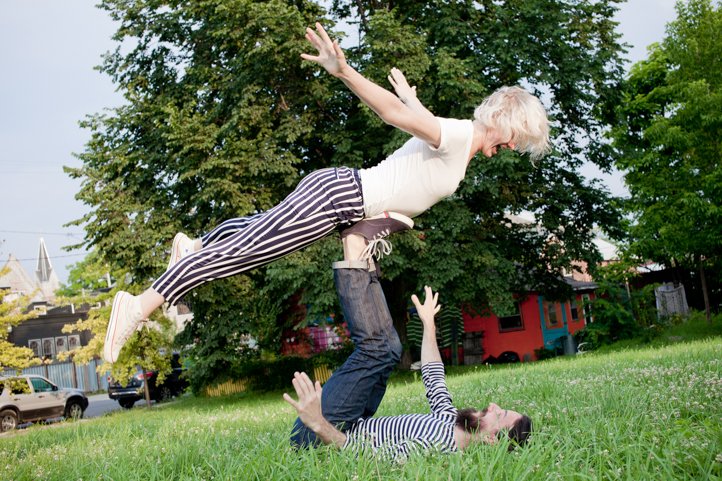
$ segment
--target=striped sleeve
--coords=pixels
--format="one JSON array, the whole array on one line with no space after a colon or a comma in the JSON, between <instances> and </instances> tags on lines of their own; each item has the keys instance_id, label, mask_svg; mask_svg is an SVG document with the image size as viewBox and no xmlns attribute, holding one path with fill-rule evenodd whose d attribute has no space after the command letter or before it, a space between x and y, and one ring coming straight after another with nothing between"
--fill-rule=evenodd
<instances>
[{"instance_id":1,"label":"striped sleeve","mask_svg":"<svg viewBox=\"0 0 722 481\"><path fill-rule=\"evenodd\" d=\"M436 451L443 452L452 452L457 450L454 435L454 423L431 414L408 414L395 416L361 419L346 432L346 441L342 449L346 449L357 454L365 453L374 454L398 460L405 458L413 451L426 452Z\"/></svg>"},{"instance_id":2,"label":"striped sleeve","mask_svg":"<svg viewBox=\"0 0 722 481\"><path fill-rule=\"evenodd\" d=\"M426 389L426 395L433 415L440 417L444 417L451 416L455 418L457 414L457 409L453 406L451 396L447 388L445 380L444 365L440 362L430 362L422 366L422 379Z\"/></svg>"}]
</instances>

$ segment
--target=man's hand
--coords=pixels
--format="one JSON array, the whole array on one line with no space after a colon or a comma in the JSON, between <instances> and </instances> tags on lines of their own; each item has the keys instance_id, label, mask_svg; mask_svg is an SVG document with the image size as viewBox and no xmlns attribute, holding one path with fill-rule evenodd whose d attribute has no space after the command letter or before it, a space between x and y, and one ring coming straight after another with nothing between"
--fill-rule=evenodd
<instances>
[{"instance_id":1,"label":"man's hand","mask_svg":"<svg viewBox=\"0 0 722 481\"><path fill-rule=\"evenodd\" d=\"M283 398L296 409L301 420L307 427L314 431L322 424L323 418L321 405L322 387L318 381L314 384L305 372L300 373L296 371L292 383L298 397L297 402L286 393L283 394Z\"/></svg>"},{"instance_id":2,"label":"man's hand","mask_svg":"<svg viewBox=\"0 0 722 481\"><path fill-rule=\"evenodd\" d=\"M317 380L314 384L306 373L295 372L292 382L298 398L297 402L286 393L283 394L283 398L296 409L303 424L313 431L323 443L336 446L340 448L343 447L346 441L346 435L338 430L323 417L321 403L322 389L320 384Z\"/></svg>"},{"instance_id":3,"label":"man's hand","mask_svg":"<svg viewBox=\"0 0 722 481\"><path fill-rule=\"evenodd\" d=\"M434 321L434 316L439 312L441 307L438 303L438 293L433 293L431 287L425 285L425 299L422 305L417 296L412 294L412 300L416 308L424 327L421 350L421 359L422 367L431 362L441 362L441 356L438 348L436 336L436 327Z\"/></svg>"},{"instance_id":4,"label":"man's hand","mask_svg":"<svg viewBox=\"0 0 722 481\"><path fill-rule=\"evenodd\" d=\"M319 55L300 54L303 59L317 63L324 67L331 75L338 76L347 65L344 53L338 44L337 40L332 41L323 27L317 21L316 26L317 33L310 28L306 28L306 37L311 44L317 49Z\"/></svg>"},{"instance_id":5,"label":"man's hand","mask_svg":"<svg viewBox=\"0 0 722 481\"><path fill-rule=\"evenodd\" d=\"M439 312L441 307L438 303L438 292L434 293L430 286L425 286L425 299L423 305L414 293L411 298L417 310L419 316L424 325L425 329L435 327L434 316Z\"/></svg>"}]
</instances>

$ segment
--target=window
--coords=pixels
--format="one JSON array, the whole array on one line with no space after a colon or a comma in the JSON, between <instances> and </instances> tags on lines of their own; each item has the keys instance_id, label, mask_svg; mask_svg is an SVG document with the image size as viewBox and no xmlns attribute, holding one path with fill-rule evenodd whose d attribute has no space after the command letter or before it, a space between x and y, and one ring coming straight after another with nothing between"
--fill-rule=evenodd
<instances>
[{"instance_id":1,"label":"window","mask_svg":"<svg viewBox=\"0 0 722 481\"><path fill-rule=\"evenodd\" d=\"M33 386L34 391L39 393L40 392L49 392L53 391L53 385L47 381L43 379L39 378L31 378L31 382Z\"/></svg>"},{"instance_id":2,"label":"window","mask_svg":"<svg viewBox=\"0 0 722 481\"><path fill-rule=\"evenodd\" d=\"M561 327L561 315L559 305L556 303L545 302L545 315L547 328L551 329Z\"/></svg>"},{"instance_id":3,"label":"window","mask_svg":"<svg viewBox=\"0 0 722 481\"><path fill-rule=\"evenodd\" d=\"M518 302L515 302L513 308L508 312L503 312L498 315L499 327L499 332L524 329L520 306Z\"/></svg>"},{"instance_id":4,"label":"window","mask_svg":"<svg viewBox=\"0 0 722 481\"><path fill-rule=\"evenodd\" d=\"M576 297L573 297L570 301L570 307L571 319L574 321L578 321L579 319L578 313L578 309Z\"/></svg>"},{"instance_id":5,"label":"window","mask_svg":"<svg viewBox=\"0 0 722 481\"><path fill-rule=\"evenodd\" d=\"M582 294L583 309L585 324L589 324L593 322L593 319L591 307L591 299L589 294Z\"/></svg>"},{"instance_id":6,"label":"window","mask_svg":"<svg viewBox=\"0 0 722 481\"><path fill-rule=\"evenodd\" d=\"M5 384L10 391L11 394L30 394L30 389L28 383L25 378L10 378L5 381Z\"/></svg>"}]
</instances>

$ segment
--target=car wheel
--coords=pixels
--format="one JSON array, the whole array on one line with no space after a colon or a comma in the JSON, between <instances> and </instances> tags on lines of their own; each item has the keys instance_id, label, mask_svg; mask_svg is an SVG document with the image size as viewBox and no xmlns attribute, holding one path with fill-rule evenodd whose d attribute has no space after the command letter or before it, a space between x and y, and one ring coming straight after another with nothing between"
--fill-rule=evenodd
<instances>
[{"instance_id":1,"label":"car wheel","mask_svg":"<svg viewBox=\"0 0 722 481\"><path fill-rule=\"evenodd\" d=\"M157 401L160 402L167 401L171 399L173 394L171 390L168 386L162 386L159 390L157 397Z\"/></svg>"},{"instance_id":2,"label":"car wheel","mask_svg":"<svg viewBox=\"0 0 722 481\"><path fill-rule=\"evenodd\" d=\"M68 420L77 420L82 418L84 413L84 409L80 403L76 401L70 401L66 407L65 412L65 418Z\"/></svg>"},{"instance_id":3,"label":"car wheel","mask_svg":"<svg viewBox=\"0 0 722 481\"><path fill-rule=\"evenodd\" d=\"M9 410L5 410L0 413L0 432L5 432L10 431L16 428L18 424L18 417L15 411Z\"/></svg>"},{"instance_id":4,"label":"car wheel","mask_svg":"<svg viewBox=\"0 0 722 481\"><path fill-rule=\"evenodd\" d=\"M125 409L130 409L134 406L135 402L134 400L120 400L118 401L120 406Z\"/></svg>"}]
</instances>

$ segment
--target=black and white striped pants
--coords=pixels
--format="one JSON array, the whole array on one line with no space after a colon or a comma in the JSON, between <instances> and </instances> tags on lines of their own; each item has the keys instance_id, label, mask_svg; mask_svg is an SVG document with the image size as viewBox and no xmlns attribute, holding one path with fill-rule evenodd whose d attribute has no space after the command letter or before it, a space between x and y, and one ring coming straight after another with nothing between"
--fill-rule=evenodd
<instances>
[{"instance_id":1,"label":"black and white striped pants","mask_svg":"<svg viewBox=\"0 0 722 481\"><path fill-rule=\"evenodd\" d=\"M152 286L170 305L174 304L191 290L209 281L229 277L266 264L307 246L333 232L339 224L352 224L364 218L363 198L357 170L343 167L318 170L303 178L294 191L279 204L265 212L247 217L232 219L224 222L202 237L203 248L185 257L154 282Z\"/></svg>"}]
</instances>

